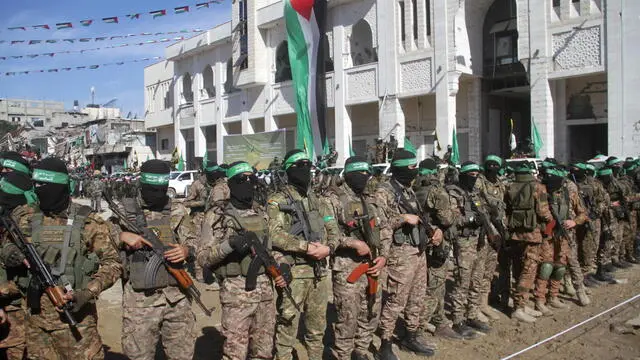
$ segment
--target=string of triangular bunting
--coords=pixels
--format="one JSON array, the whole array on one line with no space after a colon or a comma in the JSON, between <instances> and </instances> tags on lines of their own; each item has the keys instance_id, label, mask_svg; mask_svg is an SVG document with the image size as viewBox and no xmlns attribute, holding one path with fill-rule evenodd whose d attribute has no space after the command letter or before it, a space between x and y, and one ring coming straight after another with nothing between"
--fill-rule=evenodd
<instances>
[{"instance_id":1,"label":"string of triangular bunting","mask_svg":"<svg viewBox=\"0 0 640 360\"><path fill-rule=\"evenodd\" d=\"M150 16L155 19L171 13L171 9L160 9L151 11L129 13L118 16L111 16L99 18L98 20L92 19L88 19L77 21L75 24L84 27L90 26L97 22L101 22L111 24L115 24L120 23L122 19L135 20L139 19L143 16ZM49 30L53 29L58 30L74 28L74 22L65 21L53 24L42 24L23 26L15 26L6 28L9 30L20 30L24 31L31 30ZM197 2L194 6L186 5L175 7L172 12L175 14L181 14L190 12L194 8L197 10L209 8L210 4L221 4L224 0L209 0L211 1Z\"/></svg>"},{"instance_id":2,"label":"string of triangular bunting","mask_svg":"<svg viewBox=\"0 0 640 360\"><path fill-rule=\"evenodd\" d=\"M36 39L30 40L0 40L0 44L21 45L51 44L73 43L78 42L95 42L117 40L130 38L140 36L161 36L192 33L200 33L206 31L202 29L184 29L179 31L159 32L146 32L133 34L106 36L81 38L50 39L46 40L40 40Z\"/></svg>"},{"instance_id":3,"label":"string of triangular bunting","mask_svg":"<svg viewBox=\"0 0 640 360\"><path fill-rule=\"evenodd\" d=\"M116 65L118 66L130 63L144 62L146 61L161 60L165 58L157 56L155 57L150 57L138 59L121 61L99 64L80 66L45 69L33 70L15 71L0 73L0 75L9 76L26 75L40 73L56 73L65 71L80 70L94 70L103 67Z\"/></svg>"}]
</instances>

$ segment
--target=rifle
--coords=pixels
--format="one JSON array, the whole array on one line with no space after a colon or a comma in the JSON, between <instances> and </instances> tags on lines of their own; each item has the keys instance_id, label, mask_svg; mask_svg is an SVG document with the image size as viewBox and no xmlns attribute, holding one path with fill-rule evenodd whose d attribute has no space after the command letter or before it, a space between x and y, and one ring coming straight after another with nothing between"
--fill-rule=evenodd
<instances>
[{"instance_id":1,"label":"rifle","mask_svg":"<svg viewBox=\"0 0 640 360\"><path fill-rule=\"evenodd\" d=\"M9 234L12 241L24 255L29 264L29 269L35 278L39 283L37 300L38 302L37 306L30 306L31 309L39 308L39 304L41 289L45 292L55 307L59 309L70 326L75 329L77 326L77 322L71 312L73 306L72 302L67 301L63 298L65 293L73 290L70 284L64 284L64 286L59 286L49 269L48 265L43 261L32 242L28 241L6 209L0 208L0 218L3 226Z\"/></svg>"},{"instance_id":2,"label":"rifle","mask_svg":"<svg viewBox=\"0 0 640 360\"><path fill-rule=\"evenodd\" d=\"M378 257L377 246L379 245L374 244L374 237L372 233L373 228L376 226L375 217L368 216L365 199L361 197L361 201L363 208L363 215L359 216L357 212L354 212L354 221L358 223L358 226L354 227L349 226L347 229L348 235L355 231L360 230L361 233L364 240L370 247L370 255L368 259L356 267L347 277L347 282L352 284L358 281L360 277L366 274L368 283L367 288L367 305L369 318L373 318L373 308L378 290L378 278L367 274L367 273L375 264L374 260Z\"/></svg>"},{"instance_id":3,"label":"rifle","mask_svg":"<svg viewBox=\"0 0 640 360\"><path fill-rule=\"evenodd\" d=\"M127 230L140 235L147 240L153 245L151 249L153 254L149 261L151 264L149 265L151 270L145 276L145 282L149 284L155 283L155 277L161 266L164 266L169 274L174 277L177 282L179 288L191 299L196 302L207 316L211 316L213 309L208 309L201 300L201 292L196 288L192 279L185 270L183 265L174 264L166 260L164 256L164 246L155 233L147 227L141 228L127 218L127 217L117 206L111 197L104 191L103 196L108 203L109 208L119 221Z\"/></svg>"},{"instance_id":4,"label":"rifle","mask_svg":"<svg viewBox=\"0 0 640 360\"><path fill-rule=\"evenodd\" d=\"M480 208L473 198L470 200L471 209L478 217L481 221L483 230L488 238L491 245L496 250L500 248L502 244L502 236L496 228L492 222L489 216L485 211Z\"/></svg>"},{"instance_id":5,"label":"rifle","mask_svg":"<svg viewBox=\"0 0 640 360\"><path fill-rule=\"evenodd\" d=\"M428 219L425 215L421 208L420 203L416 200L417 208L414 208L409 202L407 198L403 195L402 190L397 183L393 179L390 182L396 193L396 200L400 206L402 208L409 213L418 216L422 225L420 227L421 235L419 240L420 242L419 247L420 251L425 251L428 245L427 236L430 240L432 238L435 232L431 227Z\"/></svg>"},{"instance_id":6,"label":"rifle","mask_svg":"<svg viewBox=\"0 0 640 360\"><path fill-rule=\"evenodd\" d=\"M288 190L283 185L282 189L289 202L289 205L279 205L279 210L290 215L295 219L289 233L296 236L303 236L307 242L320 242L320 235L311 231L310 223L307 214L301 201L295 200ZM308 258L308 261L312 264L314 275L314 280L316 283L320 280L322 275L323 261ZM277 173L278 178L280 178L282 174ZM282 184L285 182L280 179Z\"/></svg>"},{"instance_id":7,"label":"rifle","mask_svg":"<svg viewBox=\"0 0 640 360\"><path fill-rule=\"evenodd\" d=\"M558 237L568 238L569 236L568 232L563 226L563 222L560 218L556 210L553 205L555 205L555 201L552 194L547 194L549 206L553 219L552 221L548 223L545 230L545 234L550 236L553 232Z\"/></svg>"}]
</instances>

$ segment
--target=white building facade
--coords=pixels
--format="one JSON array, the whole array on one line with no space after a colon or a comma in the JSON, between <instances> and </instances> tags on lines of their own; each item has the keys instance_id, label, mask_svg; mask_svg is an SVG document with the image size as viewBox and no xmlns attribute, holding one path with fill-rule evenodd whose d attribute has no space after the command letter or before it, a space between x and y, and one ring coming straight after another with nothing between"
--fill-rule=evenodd
<instances>
[{"instance_id":1,"label":"white building facade","mask_svg":"<svg viewBox=\"0 0 640 360\"><path fill-rule=\"evenodd\" d=\"M489 153L510 156L509 139L513 119L513 131L520 143L531 137L531 120L535 123L544 143L540 157L553 156L561 160L585 159L599 153L620 156L637 156L640 152L640 103L630 97L640 89L640 72L633 66L640 49L636 44L640 36L640 1L624 0L330 0L326 44L327 130L329 139L339 153L338 163L344 163L351 144L356 153L370 155L376 139L394 135L402 147L406 135L416 147L420 158L433 154L436 135L444 153L456 128L461 158L479 161ZM166 61L145 68L145 126L156 130L159 156L169 159L175 146L192 166L208 151L210 158L223 159L223 136L285 129L295 129L296 119L288 62L282 0L236 0L232 6L231 21L166 48Z\"/></svg>"}]
</instances>

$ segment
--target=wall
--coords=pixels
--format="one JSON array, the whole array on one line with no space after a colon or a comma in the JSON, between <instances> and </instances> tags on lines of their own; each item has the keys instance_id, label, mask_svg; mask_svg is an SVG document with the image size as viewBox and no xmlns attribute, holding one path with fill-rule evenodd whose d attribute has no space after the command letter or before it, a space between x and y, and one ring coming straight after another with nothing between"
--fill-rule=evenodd
<instances>
[{"instance_id":1,"label":"wall","mask_svg":"<svg viewBox=\"0 0 640 360\"><path fill-rule=\"evenodd\" d=\"M156 137L157 143L157 153L159 158L166 160L170 160L172 152L175 146L174 135L174 131L172 126L164 126L157 129ZM164 150L161 146L163 138L168 140L168 147Z\"/></svg>"}]
</instances>

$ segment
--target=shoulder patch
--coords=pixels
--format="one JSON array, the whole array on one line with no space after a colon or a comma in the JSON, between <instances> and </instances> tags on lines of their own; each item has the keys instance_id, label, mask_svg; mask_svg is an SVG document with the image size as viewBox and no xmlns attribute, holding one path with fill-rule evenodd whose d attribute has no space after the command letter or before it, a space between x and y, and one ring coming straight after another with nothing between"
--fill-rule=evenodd
<instances>
[{"instance_id":1,"label":"shoulder patch","mask_svg":"<svg viewBox=\"0 0 640 360\"><path fill-rule=\"evenodd\" d=\"M276 201L272 199L268 200L268 205L271 206L279 206L279 203Z\"/></svg>"}]
</instances>

